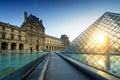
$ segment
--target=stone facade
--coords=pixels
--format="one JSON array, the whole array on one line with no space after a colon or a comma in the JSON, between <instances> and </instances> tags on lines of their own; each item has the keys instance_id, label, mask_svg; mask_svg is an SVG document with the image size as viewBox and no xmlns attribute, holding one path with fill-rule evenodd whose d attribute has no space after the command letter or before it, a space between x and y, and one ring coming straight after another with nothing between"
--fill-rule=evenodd
<instances>
[{"instance_id":1,"label":"stone facade","mask_svg":"<svg viewBox=\"0 0 120 80\"><path fill-rule=\"evenodd\" d=\"M38 18L37 17L32 15L32 14L28 16L27 13L26 11L24 14L24 21L22 25L21 26L21 27L14 26L9 24L10 23L6 23L0 22L0 52L7 52L5 51L9 52L14 51L12 52L26 51L30 52L28 51L60 51L64 49L69 43L69 38L67 37L64 39L62 39L63 34L61 37L62 38L58 38L51 36L45 34L45 28L42 23L42 20L38 20L40 19Z\"/></svg>"}]
</instances>

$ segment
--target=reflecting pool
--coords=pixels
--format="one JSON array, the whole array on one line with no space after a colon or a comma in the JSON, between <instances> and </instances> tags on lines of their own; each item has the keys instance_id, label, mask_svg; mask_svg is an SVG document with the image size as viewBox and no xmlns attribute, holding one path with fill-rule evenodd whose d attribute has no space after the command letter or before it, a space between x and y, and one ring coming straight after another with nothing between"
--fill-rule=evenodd
<instances>
[{"instance_id":1,"label":"reflecting pool","mask_svg":"<svg viewBox=\"0 0 120 80\"><path fill-rule=\"evenodd\" d=\"M0 54L0 79L1 79L13 72L25 65L31 62L40 57L41 57L41 56L46 54L46 52L43 52L39 53L18 53L14 54L10 53L4 54Z\"/></svg>"}]
</instances>

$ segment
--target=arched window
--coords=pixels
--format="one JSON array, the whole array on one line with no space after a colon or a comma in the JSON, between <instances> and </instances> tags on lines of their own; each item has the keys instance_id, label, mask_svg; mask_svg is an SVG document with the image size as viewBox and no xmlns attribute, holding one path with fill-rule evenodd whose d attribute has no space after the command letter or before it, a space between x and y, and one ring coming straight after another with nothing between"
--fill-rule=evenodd
<instances>
[{"instance_id":1,"label":"arched window","mask_svg":"<svg viewBox=\"0 0 120 80\"><path fill-rule=\"evenodd\" d=\"M4 42L1 44L1 49L6 50L8 49L8 43Z\"/></svg>"},{"instance_id":2,"label":"arched window","mask_svg":"<svg viewBox=\"0 0 120 80\"><path fill-rule=\"evenodd\" d=\"M16 43L12 43L11 46L11 50L16 50Z\"/></svg>"},{"instance_id":3,"label":"arched window","mask_svg":"<svg viewBox=\"0 0 120 80\"><path fill-rule=\"evenodd\" d=\"M24 45L22 44L23 43L19 44L19 50L23 50L24 48L23 49Z\"/></svg>"}]
</instances>

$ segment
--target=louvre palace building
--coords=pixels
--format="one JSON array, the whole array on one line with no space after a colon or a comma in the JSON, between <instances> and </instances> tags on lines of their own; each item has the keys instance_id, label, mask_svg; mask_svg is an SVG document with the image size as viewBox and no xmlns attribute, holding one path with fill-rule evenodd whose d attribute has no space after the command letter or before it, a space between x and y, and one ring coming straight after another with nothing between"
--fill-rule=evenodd
<instances>
[{"instance_id":1,"label":"louvre palace building","mask_svg":"<svg viewBox=\"0 0 120 80\"><path fill-rule=\"evenodd\" d=\"M8 52L15 51L13 52L25 51L29 51L27 52L32 51L60 51L64 49L69 43L69 37L68 39L67 35L61 35L61 38L58 38L51 36L45 34L45 28L42 23L42 20L41 20L37 17L31 14L32 15L28 15L27 12L24 12L24 21L22 25L20 27L12 25L8 23L6 23L0 22L0 53L4 52Z\"/></svg>"}]
</instances>

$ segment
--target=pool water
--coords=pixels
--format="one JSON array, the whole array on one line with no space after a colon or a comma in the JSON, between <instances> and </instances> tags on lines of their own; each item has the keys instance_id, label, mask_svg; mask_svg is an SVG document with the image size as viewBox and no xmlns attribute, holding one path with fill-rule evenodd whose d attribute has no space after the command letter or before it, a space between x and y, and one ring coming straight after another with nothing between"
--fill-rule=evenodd
<instances>
[{"instance_id":1,"label":"pool water","mask_svg":"<svg viewBox=\"0 0 120 80\"><path fill-rule=\"evenodd\" d=\"M42 57L40 56L47 54L44 52L40 52L42 53L28 53L20 54L22 53L18 54L20 53L14 54L9 53L5 55L0 55L0 79L1 79L8 75L12 73L23 66L31 62L40 57Z\"/></svg>"}]
</instances>

